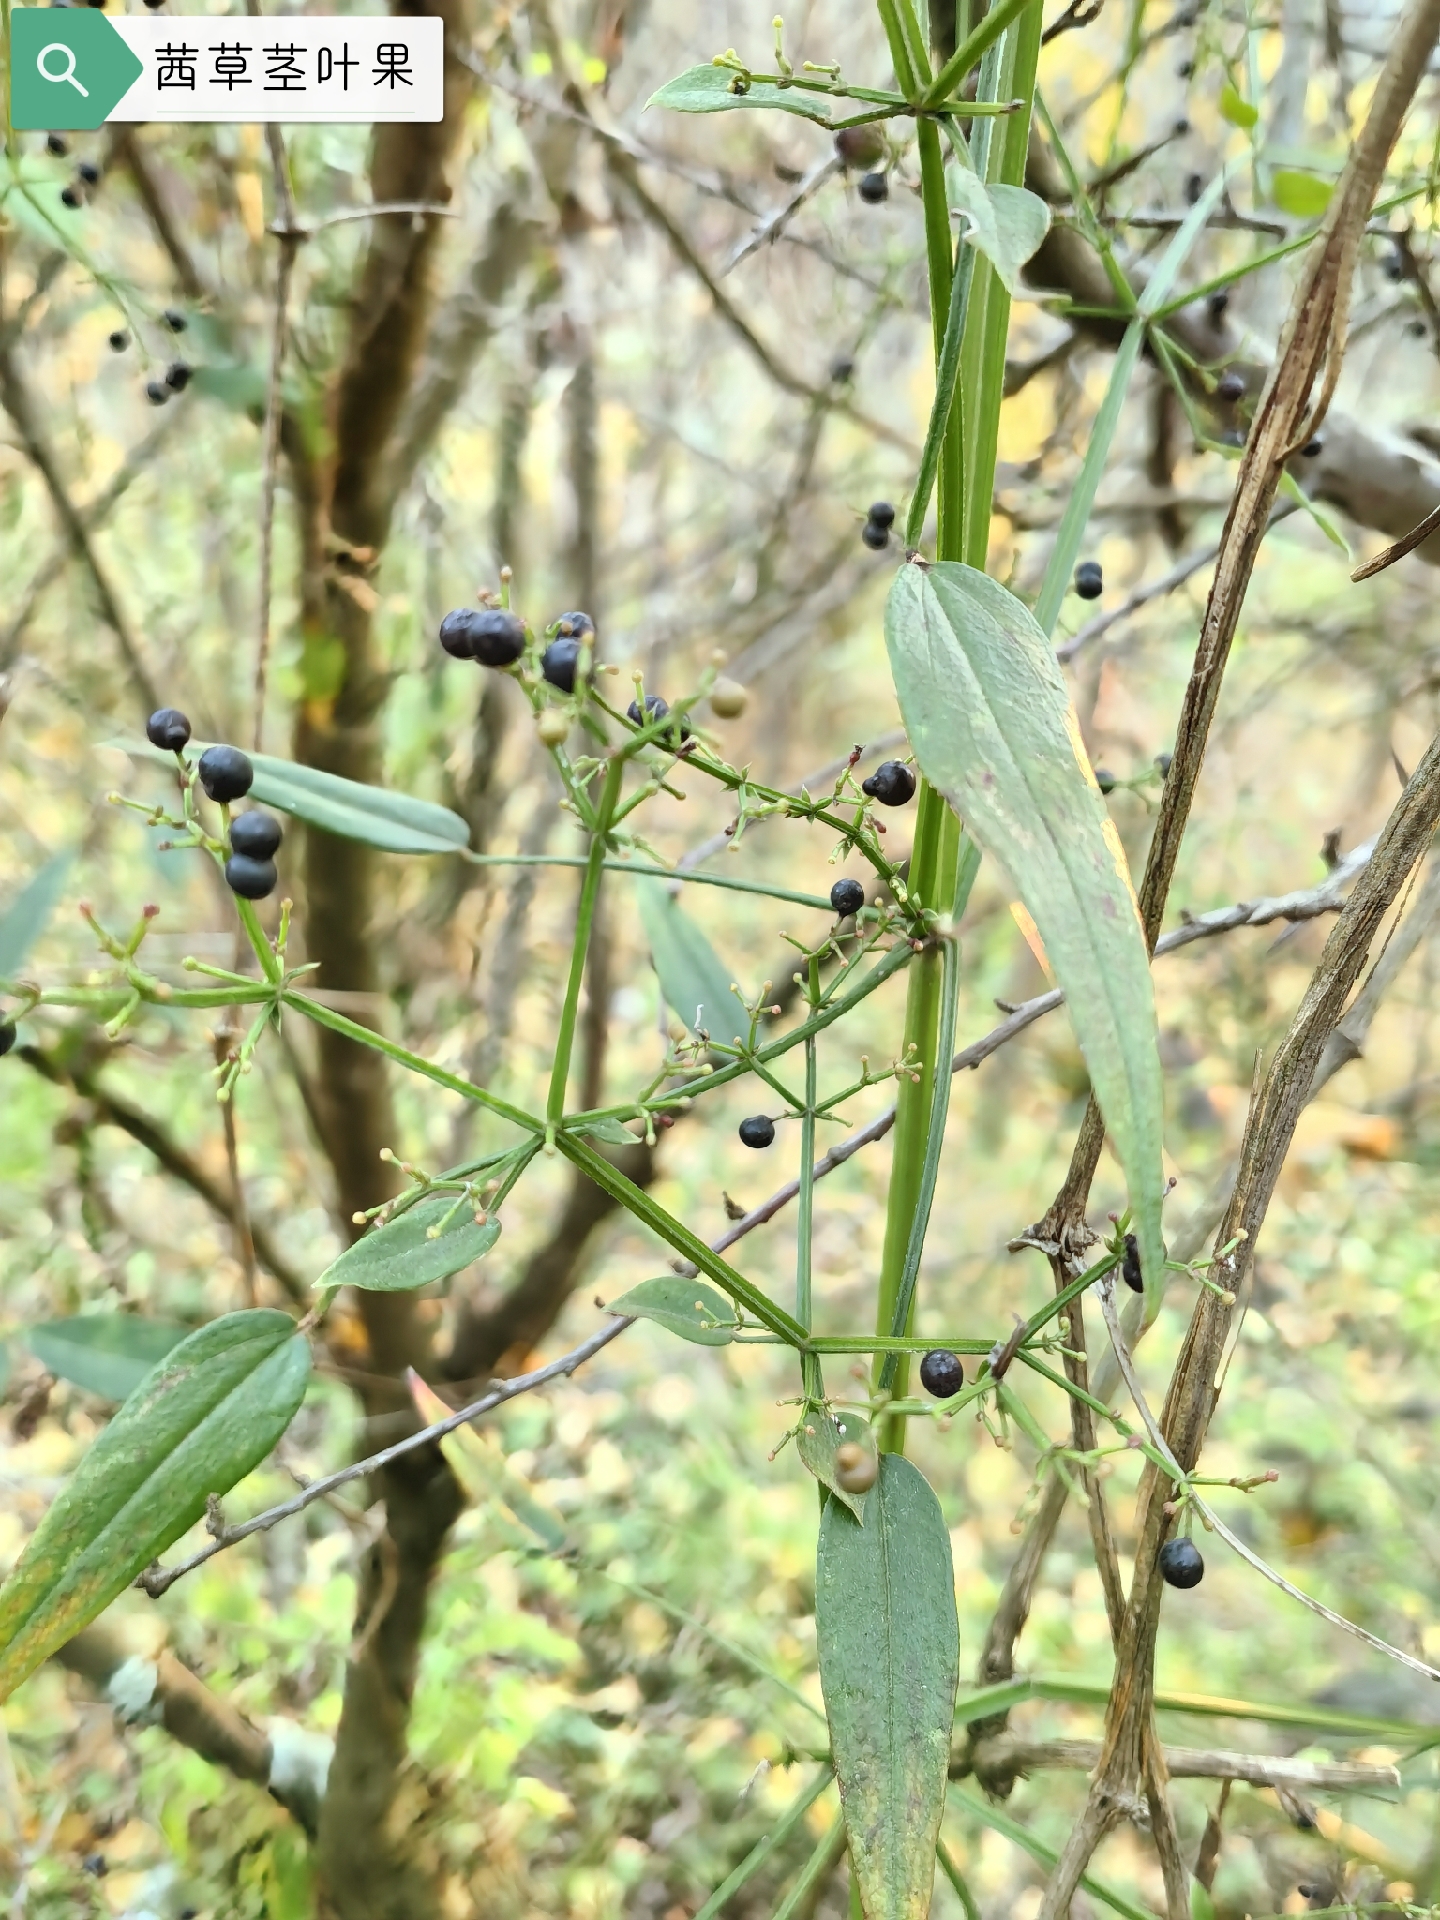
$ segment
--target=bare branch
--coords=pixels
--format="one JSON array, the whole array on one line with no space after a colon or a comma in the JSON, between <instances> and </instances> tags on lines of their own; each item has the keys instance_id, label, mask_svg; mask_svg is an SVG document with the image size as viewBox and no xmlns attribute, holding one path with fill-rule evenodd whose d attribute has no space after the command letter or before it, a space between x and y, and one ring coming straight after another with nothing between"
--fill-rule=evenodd
<instances>
[{"instance_id":1,"label":"bare branch","mask_svg":"<svg viewBox=\"0 0 1440 1920\"><path fill-rule=\"evenodd\" d=\"M272 1722L270 1732L264 1733L167 1650L151 1661L132 1655L117 1631L101 1623L83 1629L54 1655L57 1663L83 1678L126 1723L158 1718L171 1737L203 1758L266 1790L292 1813L307 1834L314 1837L332 1741L288 1721Z\"/></svg>"},{"instance_id":2,"label":"bare branch","mask_svg":"<svg viewBox=\"0 0 1440 1920\"><path fill-rule=\"evenodd\" d=\"M1238 1780L1259 1787L1281 1786L1296 1791L1380 1791L1398 1787L1400 1775L1392 1765L1356 1762L1317 1762L1229 1751L1165 1747L1162 1755L1171 1778ZM975 1749L976 1769L986 1780L1021 1777L1036 1771L1059 1769L1092 1770L1100 1757L1100 1741L1087 1739L1028 1742L1007 1734L988 1738Z\"/></svg>"},{"instance_id":3,"label":"bare branch","mask_svg":"<svg viewBox=\"0 0 1440 1920\"><path fill-rule=\"evenodd\" d=\"M376 1453L309 1484L292 1499L236 1525L226 1527L204 1547L184 1561L168 1568L151 1567L135 1583L156 1599L187 1574L219 1552L298 1513L354 1480L374 1474L502 1405L557 1378L568 1377L634 1322L618 1315L569 1352L533 1371L496 1384L485 1395L441 1421L416 1431Z\"/></svg>"},{"instance_id":4,"label":"bare branch","mask_svg":"<svg viewBox=\"0 0 1440 1920\"><path fill-rule=\"evenodd\" d=\"M12 347L0 347L0 400L13 423L24 450L44 480L72 553L89 573L100 614L113 631L133 687L146 714L160 707L161 701L113 587L90 538L89 531L66 486L56 455L40 425L41 413L25 379Z\"/></svg>"}]
</instances>

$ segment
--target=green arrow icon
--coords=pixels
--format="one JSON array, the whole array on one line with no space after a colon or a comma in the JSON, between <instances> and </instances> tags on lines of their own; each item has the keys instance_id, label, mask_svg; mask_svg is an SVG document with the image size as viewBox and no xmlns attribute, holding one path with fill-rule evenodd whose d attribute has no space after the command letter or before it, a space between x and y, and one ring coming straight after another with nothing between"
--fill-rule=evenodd
<instances>
[{"instance_id":1,"label":"green arrow icon","mask_svg":"<svg viewBox=\"0 0 1440 1920\"><path fill-rule=\"evenodd\" d=\"M92 130L99 127L143 71L142 63L101 11L68 7L14 8L10 15L9 79L11 124L17 129Z\"/></svg>"}]
</instances>

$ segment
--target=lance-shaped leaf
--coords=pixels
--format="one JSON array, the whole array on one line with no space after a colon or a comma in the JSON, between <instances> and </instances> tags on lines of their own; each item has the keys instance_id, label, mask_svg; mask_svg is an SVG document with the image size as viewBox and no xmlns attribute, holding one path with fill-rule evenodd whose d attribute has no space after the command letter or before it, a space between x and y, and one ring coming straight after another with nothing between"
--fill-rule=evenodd
<instances>
[{"instance_id":1,"label":"lance-shaped leaf","mask_svg":"<svg viewBox=\"0 0 1440 1920\"><path fill-rule=\"evenodd\" d=\"M310 1362L308 1344L289 1315L258 1309L232 1313L188 1335L141 1383L82 1459L76 1473L48 1510L0 1592L0 1700L104 1608L205 1512L208 1497L226 1493L268 1455L288 1426L304 1396Z\"/></svg>"},{"instance_id":2,"label":"lance-shaped leaf","mask_svg":"<svg viewBox=\"0 0 1440 1920\"><path fill-rule=\"evenodd\" d=\"M377 1291L408 1291L449 1278L488 1252L500 1236L501 1224L497 1217L477 1225L470 1197L444 1191L419 1201L390 1221L372 1229L337 1258L315 1284L324 1290L346 1285Z\"/></svg>"},{"instance_id":3,"label":"lance-shaped leaf","mask_svg":"<svg viewBox=\"0 0 1440 1920\"><path fill-rule=\"evenodd\" d=\"M701 928L681 906L662 881L636 879L642 927L648 941L664 999L680 1020L693 1032L705 1031L712 1038L727 1043L747 1029L747 1018L736 995L730 991L730 978Z\"/></svg>"},{"instance_id":4,"label":"lance-shaped leaf","mask_svg":"<svg viewBox=\"0 0 1440 1920\"><path fill-rule=\"evenodd\" d=\"M795 87L780 88L772 81L753 80L747 85L734 70L709 64L692 67L662 86L645 105L692 113L755 109L787 112L827 126L832 118L823 96Z\"/></svg>"},{"instance_id":5,"label":"lance-shaped leaf","mask_svg":"<svg viewBox=\"0 0 1440 1920\"><path fill-rule=\"evenodd\" d=\"M345 778L268 755L250 754L254 777L248 798L343 838L355 840L383 851L424 854L452 854L468 846L469 826L457 813L431 802ZM107 742L133 758L174 766L174 756L148 745L122 740ZM184 751L187 761L193 763L209 743L192 740Z\"/></svg>"},{"instance_id":6,"label":"lance-shaped leaf","mask_svg":"<svg viewBox=\"0 0 1440 1920\"><path fill-rule=\"evenodd\" d=\"M190 1331L182 1325L117 1313L85 1315L41 1323L26 1330L25 1343L50 1373L114 1402L124 1402L152 1370Z\"/></svg>"},{"instance_id":7,"label":"lance-shaped leaf","mask_svg":"<svg viewBox=\"0 0 1440 1920\"><path fill-rule=\"evenodd\" d=\"M1147 1289L1164 1277L1161 1231L1163 1095L1149 961L1124 852L1098 791L1063 679L1044 635L1024 604L985 574L957 562L902 567L886 604L886 635L894 681L912 747L927 779L944 794L980 845L1003 866L1035 923L1066 1003L1110 1135L1125 1173Z\"/></svg>"},{"instance_id":8,"label":"lance-shaped leaf","mask_svg":"<svg viewBox=\"0 0 1440 1920\"><path fill-rule=\"evenodd\" d=\"M706 1281L666 1275L643 1282L608 1304L608 1312L648 1319L692 1343L714 1347L729 1344L739 1323L729 1299Z\"/></svg>"},{"instance_id":9,"label":"lance-shaped leaf","mask_svg":"<svg viewBox=\"0 0 1440 1920\"><path fill-rule=\"evenodd\" d=\"M930 1910L937 1838L945 1799L953 1711L958 1679L958 1627L949 1539L938 1501L922 1474L904 1457L886 1453L867 1501L864 1527L836 1499L827 1500L821 1522L817 1567L816 1616L820 1675L850 1847L866 1920L924 1920Z\"/></svg>"},{"instance_id":10,"label":"lance-shaped leaf","mask_svg":"<svg viewBox=\"0 0 1440 1920\"><path fill-rule=\"evenodd\" d=\"M30 879L0 917L0 979L13 979L17 977L36 941L40 938L53 915L68 878L73 859L71 854L65 853L50 858Z\"/></svg>"}]
</instances>

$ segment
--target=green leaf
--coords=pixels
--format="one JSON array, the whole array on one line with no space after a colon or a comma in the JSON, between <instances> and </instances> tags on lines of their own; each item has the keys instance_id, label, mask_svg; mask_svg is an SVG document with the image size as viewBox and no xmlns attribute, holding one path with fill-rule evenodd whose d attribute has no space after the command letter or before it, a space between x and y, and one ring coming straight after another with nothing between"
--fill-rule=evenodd
<instances>
[{"instance_id":1,"label":"green leaf","mask_svg":"<svg viewBox=\"0 0 1440 1920\"><path fill-rule=\"evenodd\" d=\"M949 1539L938 1501L922 1474L903 1455L885 1454L863 1528L839 1501L827 1501L821 1521L817 1566L816 1617L820 1675L852 1858L867 1920L922 1920L928 1915L936 1862L935 1850L945 1799L953 1709L958 1679L958 1630Z\"/></svg>"},{"instance_id":2,"label":"green leaf","mask_svg":"<svg viewBox=\"0 0 1440 1920\"><path fill-rule=\"evenodd\" d=\"M372 1229L337 1258L315 1283L319 1290L348 1285L371 1291L408 1291L449 1278L487 1253L500 1237L501 1222L494 1217L477 1226L470 1199L447 1191L419 1201L388 1222ZM448 1224L440 1225L453 1212Z\"/></svg>"},{"instance_id":3,"label":"green leaf","mask_svg":"<svg viewBox=\"0 0 1440 1920\"><path fill-rule=\"evenodd\" d=\"M665 84L647 100L646 109L657 106L680 112L699 113L760 109L790 113L827 126L832 122L824 97L795 87L784 89L756 78L744 92L731 91L733 84L742 78L734 70L707 64L691 68Z\"/></svg>"},{"instance_id":4,"label":"green leaf","mask_svg":"<svg viewBox=\"0 0 1440 1920\"><path fill-rule=\"evenodd\" d=\"M126 1400L153 1368L187 1335L188 1329L182 1325L117 1313L85 1315L42 1323L29 1329L24 1336L29 1349L51 1374L117 1403Z\"/></svg>"},{"instance_id":5,"label":"green leaf","mask_svg":"<svg viewBox=\"0 0 1440 1920\"><path fill-rule=\"evenodd\" d=\"M951 1788L952 1805L960 1806L983 1825L1002 1835L1025 1852L1048 1872L1057 1864L1058 1854L1026 1828L980 1797L958 1786ZM1138 1905L1107 1883L1086 1872L1080 1875L1079 1886L1127 1920L1156 1920L1151 1911Z\"/></svg>"},{"instance_id":6,"label":"green leaf","mask_svg":"<svg viewBox=\"0 0 1440 1920\"><path fill-rule=\"evenodd\" d=\"M468 846L469 827L459 815L438 805L263 754L250 754L255 776L249 798L338 836L392 853L451 854ZM105 743L137 759L174 766L174 756L145 744L116 740ZM192 765L210 742L192 741L185 750L185 759Z\"/></svg>"},{"instance_id":7,"label":"green leaf","mask_svg":"<svg viewBox=\"0 0 1440 1920\"><path fill-rule=\"evenodd\" d=\"M1354 557L1344 533L1332 516L1305 493L1294 473L1287 469L1281 474L1281 488L1311 519L1331 543L1336 546L1349 564L1353 564Z\"/></svg>"},{"instance_id":8,"label":"green leaf","mask_svg":"<svg viewBox=\"0 0 1440 1920\"><path fill-rule=\"evenodd\" d=\"M986 184L972 170L957 165L948 170L948 202L968 218L970 229L964 238L990 261L1005 288L1013 297L1018 293L1020 270L1041 246L1050 226L1050 210L1042 198L1024 188L1003 184Z\"/></svg>"},{"instance_id":9,"label":"green leaf","mask_svg":"<svg viewBox=\"0 0 1440 1920\"><path fill-rule=\"evenodd\" d=\"M1334 183L1303 171L1278 168L1271 176L1271 198L1281 211L1298 218L1319 218L1326 212L1334 190Z\"/></svg>"},{"instance_id":10,"label":"green leaf","mask_svg":"<svg viewBox=\"0 0 1440 1920\"><path fill-rule=\"evenodd\" d=\"M731 1343L734 1330L740 1323L729 1300L706 1281L675 1276L665 1276L645 1281L608 1304L608 1312L649 1319L690 1342L706 1346L721 1346Z\"/></svg>"},{"instance_id":11,"label":"green leaf","mask_svg":"<svg viewBox=\"0 0 1440 1920\"><path fill-rule=\"evenodd\" d=\"M730 978L702 930L668 891L666 883L636 878L640 916L665 1001L680 1020L693 1032L703 1031L723 1042L731 1041L747 1025L746 1016L730 986Z\"/></svg>"},{"instance_id":12,"label":"green leaf","mask_svg":"<svg viewBox=\"0 0 1440 1920\"><path fill-rule=\"evenodd\" d=\"M258 1308L228 1315L190 1334L149 1374L83 1457L75 1474L47 1512L0 1592L0 1699L6 1698L39 1664L94 1618L205 1512L208 1496L224 1494L266 1457L287 1428L304 1396L310 1365L309 1346L287 1314Z\"/></svg>"},{"instance_id":13,"label":"green leaf","mask_svg":"<svg viewBox=\"0 0 1440 1920\"><path fill-rule=\"evenodd\" d=\"M1216 1920L1216 1910L1211 1896L1198 1880L1192 1879L1190 1886L1190 1903L1192 1920Z\"/></svg>"},{"instance_id":14,"label":"green leaf","mask_svg":"<svg viewBox=\"0 0 1440 1920\"><path fill-rule=\"evenodd\" d=\"M1149 962L1123 849L1098 792L1059 667L1041 629L1024 605L997 582L973 568L949 562L902 566L888 597L885 626L892 672L912 748L927 779L943 793L983 849L1000 861L1036 924L1060 987L1127 1183L1147 1287L1161 1284L1164 1254L1161 1230L1163 1095Z\"/></svg>"},{"instance_id":15,"label":"green leaf","mask_svg":"<svg viewBox=\"0 0 1440 1920\"><path fill-rule=\"evenodd\" d=\"M1245 129L1253 128L1258 121L1259 115L1257 108L1243 99L1233 84L1227 80L1222 86L1218 108L1223 118L1232 125Z\"/></svg>"},{"instance_id":16,"label":"green leaf","mask_svg":"<svg viewBox=\"0 0 1440 1920\"><path fill-rule=\"evenodd\" d=\"M614 1118L603 1118L588 1123L580 1129L589 1139L616 1146L635 1146L639 1137L619 1120Z\"/></svg>"},{"instance_id":17,"label":"green leaf","mask_svg":"<svg viewBox=\"0 0 1440 1920\"><path fill-rule=\"evenodd\" d=\"M40 867L0 917L0 979L13 979L18 975L34 945L44 932L63 893L74 857L67 852L53 857Z\"/></svg>"},{"instance_id":18,"label":"green leaf","mask_svg":"<svg viewBox=\"0 0 1440 1920\"><path fill-rule=\"evenodd\" d=\"M796 1437L799 1455L806 1468L863 1523L868 1494L847 1491L838 1484L835 1467L835 1453L840 1445L853 1442L874 1451L874 1437L867 1423L854 1414L835 1416L818 1403L812 1402L806 1406Z\"/></svg>"},{"instance_id":19,"label":"green leaf","mask_svg":"<svg viewBox=\"0 0 1440 1920\"><path fill-rule=\"evenodd\" d=\"M263 417L268 394L268 374L255 364L204 366L193 368L189 385L197 392L215 400L228 410L250 417Z\"/></svg>"}]
</instances>

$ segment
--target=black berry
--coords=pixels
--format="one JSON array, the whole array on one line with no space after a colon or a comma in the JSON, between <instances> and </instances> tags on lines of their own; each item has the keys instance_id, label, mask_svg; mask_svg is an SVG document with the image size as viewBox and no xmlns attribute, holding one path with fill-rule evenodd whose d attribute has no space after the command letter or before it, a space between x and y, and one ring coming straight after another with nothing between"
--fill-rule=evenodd
<instances>
[{"instance_id":1,"label":"black berry","mask_svg":"<svg viewBox=\"0 0 1440 1920\"><path fill-rule=\"evenodd\" d=\"M1301 449L1302 456L1308 458L1315 458L1320 454L1323 448L1323 440L1319 437L1315 437L1306 443Z\"/></svg>"},{"instance_id":2,"label":"black berry","mask_svg":"<svg viewBox=\"0 0 1440 1920\"><path fill-rule=\"evenodd\" d=\"M1245 391L1245 383L1243 377L1238 371L1231 369L1222 374L1216 385L1216 396L1223 402L1232 403L1243 398Z\"/></svg>"},{"instance_id":3,"label":"black berry","mask_svg":"<svg viewBox=\"0 0 1440 1920\"><path fill-rule=\"evenodd\" d=\"M226 861L224 871L226 881L233 893L248 900L260 900L274 891L278 880L277 870L273 860L253 858L247 854L236 853Z\"/></svg>"},{"instance_id":4,"label":"black berry","mask_svg":"<svg viewBox=\"0 0 1440 1920\"><path fill-rule=\"evenodd\" d=\"M472 625L479 617L476 609L461 608L453 610L442 619L439 630L439 638L442 648L453 657L461 659L470 659L474 657L472 636Z\"/></svg>"},{"instance_id":5,"label":"black berry","mask_svg":"<svg viewBox=\"0 0 1440 1920\"><path fill-rule=\"evenodd\" d=\"M249 757L238 749L227 745L218 745L206 749L199 759L198 768L200 782L209 799L218 803L232 802L245 796L250 790L253 780L253 768Z\"/></svg>"},{"instance_id":6,"label":"black berry","mask_svg":"<svg viewBox=\"0 0 1440 1920\"><path fill-rule=\"evenodd\" d=\"M13 1023L7 1020L0 1020L0 1059L8 1054L16 1044L17 1032Z\"/></svg>"},{"instance_id":7,"label":"black berry","mask_svg":"<svg viewBox=\"0 0 1440 1920\"><path fill-rule=\"evenodd\" d=\"M98 185L101 176L99 167L93 161L81 161L76 168L79 179L87 186L92 187Z\"/></svg>"},{"instance_id":8,"label":"black berry","mask_svg":"<svg viewBox=\"0 0 1440 1920\"><path fill-rule=\"evenodd\" d=\"M914 794L916 786L915 775L905 763L893 759L881 763L874 773L862 783L862 791L880 804L887 806L901 806L909 802Z\"/></svg>"},{"instance_id":9,"label":"black berry","mask_svg":"<svg viewBox=\"0 0 1440 1920\"><path fill-rule=\"evenodd\" d=\"M63 205L72 210L79 209L82 204L81 196L75 186L67 185L61 192L59 197Z\"/></svg>"},{"instance_id":10,"label":"black berry","mask_svg":"<svg viewBox=\"0 0 1440 1920\"><path fill-rule=\"evenodd\" d=\"M829 371L829 376L832 382L841 383L847 382L852 379L855 371L855 363L849 356L839 356L832 362Z\"/></svg>"},{"instance_id":11,"label":"black berry","mask_svg":"<svg viewBox=\"0 0 1440 1920\"><path fill-rule=\"evenodd\" d=\"M56 157L66 157L69 151L67 142L59 133L52 133L47 136L46 147L48 153Z\"/></svg>"},{"instance_id":12,"label":"black berry","mask_svg":"<svg viewBox=\"0 0 1440 1920\"><path fill-rule=\"evenodd\" d=\"M1122 1276L1127 1286L1137 1293L1143 1292L1144 1284L1139 1255L1138 1243L1134 1233L1126 1233L1124 1243L1124 1251L1121 1268Z\"/></svg>"},{"instance_id":13,"label":"black berry","mask_svg":"<svg viewBox=\"0 0 1440 1920\"><path fill-rule=\"evenodd\" d=\"M1405 278L1405 261L1400 248L1391 246L1383 262L1383 272L1388 281L1398 283Z\"/></svg>"},{"instance_id":14,"label":"black berry","mask_svg":"<svg viewBox=\"0 0 1440 1920\"><path fill-rule=\"evenodd\" d=\"M1074 590L1081 599L1091 600L1099 598L1103 592L1103 573L1100 563L1093 561L1083 561L1076 567L1074 575Z\"/></svg>"},{"instance_id":15,"label":"black berry","mask_svg":"<svg viewBox=\"0 0 1440 1920\"><path fill-rule=\"evenodd\" d=\"M471 656L483 665L498 668L511 664L522 655L525 645L525 628L519 616L507 608L483 608L476 613L470 628L472 652Z\"/></svg>"},{"instance_id":16,"label":"black berry","mask_svg":"<svg viewBox=\"0 0 1440 1920\"><path fill-rule=\"evenodd\" d=\"M894 506L886 501L878 501L871 504L868 511L868 519L877 526L887 529L893 525L896 515Z\"/></svg>"},{"instance_id":17,"label":"black berry","mask_svg":"<svg viewBox=\"0 0 1440 1920\"><path fill-rule=\"evenodd\" d=\"M176 309L165 309L160 316L163 324L171 333L180 334L186 330L188 323L186 317Z\"/></svg>"},{"instance_id":18,"label":"black berry","mask_svg":"<svg viewBox=\"0 0 1440 1920\"><path fill-rule=\"evenodd\" d=\"M232 819L230 830L230 845L233 854L242 855L255 862L272 860L282 841L282 829L278 820L270 813L250 808Z\"/></svg>"},{"instance_id":19,"label":"black berry","mask_svg":"<svg viewBox=\"0 0 1440 1920\"><path fill-rule=\"evenodd\" d=\"M185 362L177 361L170 366L165 376L165 383L173 392L181 392L186 388L191 377L191 369Z\"/></svg>"},{"instance_id":20,"label":"black berry","mask_svg":"<svg viewBox=\"0 0 1440 1920\"><path fill-rule=\"evenodd\" d=\"M1169 752L1163 752L1156 755L1154 763L1161 774L1162 778L1168 777L1169 772L1173 763L1173 755Z\"/></svg>"},{"instance_id":21,"label":"black berry","mask_svg":"<svg viewBox=\"0 0 1440 1920\"><path fill-rule=\"evenodd\" d=\"M1213 324L1219 326L1223 320L1229 305L1230 295L1227 289L1221 288L1213 291L1207 296L1206 305L1208 314Z\"/></svg>"},{"instance_id":22,"label":"black berry","mask_svg":"<svg viewBox=\"0 0 1440 1920\"><path fill-rule=\"evenodd\" d=\"M566 694L573 693L581 643L579 639L570 637L557 637L546 648L541 657L541 669L543 677L547 682Z\"/></svg>"},{"instance_id":23,"label":"black berry","mask_svg":"<svg viewBox=\"0 0 1440 1920\"><path fill-rule=\"evenodd\" d=\"M742 1120L737 1131L742 1144L753 1149L764 1149L772 1145L775 1137L774 1122L767 1115L755 1115Z\"/></svg>"},{"instance_id":24,"label":"black berry","mask_svg":"<svg viewBox=\"0 0 1440 1920\"><path fill-rule=\"evenodd\" d=\"M152 405L159 406L164 405L170 396L170 389L161 381L151 381L146 384L145 389L146 396Z\"/></svg>"},{"instance_id":25,"label":"black berry","mask_svg":"<svg viewBox=\"0 0 1440 1920\"><path fill-rule=\"evenodd\" d=\"M1194 205L1198 202L1204 187L1203 177L1198 173L1191 173L1187 179L1185 193L1187 204Z\"/></svg>"},{"instance_id":26,"label":"black berry","mask_svg":"<svg viewBox=\"0 0 1440 1920\"><path fill-rule=\"evenodd\" d=\"M164 4L164 0L144 0L144 5L149 9L154 10Z\"/></svg>"},{"instance_id":27,"label":"black berry","mask_svg":"<svg viewBox=\"0 0 1440 1920\"><path fill-rule=\"evenodd\" d=\"M627 708L627 716L637 727L660 720L669 712L668 703L660 695L645 695L643 715L638 701L632 701ZM680 738L682 742L691 738L691 729L682 721L680 725Z\"/></svg>"},{"instance_id":28,"label":"black berry","mask_svg":"<svg viewBox=\"0 0 1440 1920\"><path fill-rule=\"evenodd\" d=\"M1106 768L1095 768L1095 776L1097 785L1102 795L1107 795L1114 791L1118 783L1116 776Z\"/></svg>"},{"instance_id":29,"label":"black berry","mask_svg":"<svg viewBox=\"0 0 1440 1920\"><path fill-rule=\"evenodd\" d=\"M962 1361L952 1350L938 1349L929 1352L923 1357L920 1367L920 1382L925 1391L938 1399L950 1399L965 1385Z\"/></svg>"},{"instance_id":30,"label":"black berry","mask_svg":"<svg viewBox=\"0 0 1440 1920\"><path fill-rule=\"evenodd\" d=\"M151 744L164 750L178 752L186 745L191 736L191 726L187 717L177 710L165 708L152 713L147 722L146 729L147 738Z\"/></svg>"},{"instance_id":31,"label":"black berry","mask_svg":"<svg viewBox=\"0 0 1440 1920\"><path fill-rule=\"evenodd\" d=\"M556 624L557 636L580 639L593 638L595 631L594 623L588 613L577 610L561 614Z\"/></svg>"},{"instance_id":32,"label":"black berry","mask_svg":"<svg viewBox=\"0 0 1440 1920\"><path fill-rule=\"evenodd\" d=\"M882 203L889 198L889 184L887 175L882 172L869 172L861 176L858 186L859 197L866 203L873 205Z\"/></svg>"},{"instance_id":33,"label":"black berry","mask_svg":"<svg viewBox=\"0 0 1440 1920\"><path fill-rule=\"evenodd\" d=\"M861 538L866 547L875 551L883 550L889 545L890 533L888 528L868 519L862 528Z\"/></svg>"},{"instance_id":34,"label":"black berry","mask_svg":"<svg viewBox=\"0 0 1440 1920\"><path fill-rule=\"evenodd\" d=\"M863 884L852 878L842 878L833 884L830 894L830 903L833 911L840 917L848 917L860 911L864 904L865 897Z\"/></svg>"},{"instance_id":35,"label":"black berry","mask_svg":"<svg viewBox=\"0 0 1440 1920\"><path fill-rule=\"evenodd\" d=\"M1167 1542L1160 1551L1158 1562L1163 1579L1172 1586L1184 1589L1192 1588L1199 1584L1204 1574L1203 1558L1191 1540L1178 1538Z\"/></svg>"},{"instance_id":36,"label":"black berry","mask_svg":"<svg viewBox=\"0 0 1440 1920\"><path fill-rule=\"evenodd\" d=\"M117 329L108 336L108 343L112 351L119 353L125 351L129 343L129 337L127 332Z\"/></svg>"}]
</instances>

